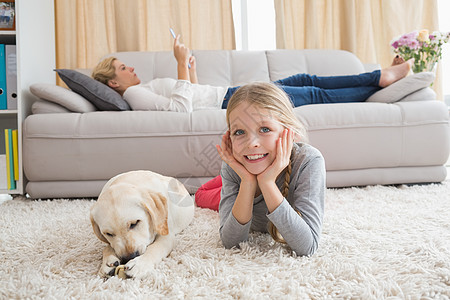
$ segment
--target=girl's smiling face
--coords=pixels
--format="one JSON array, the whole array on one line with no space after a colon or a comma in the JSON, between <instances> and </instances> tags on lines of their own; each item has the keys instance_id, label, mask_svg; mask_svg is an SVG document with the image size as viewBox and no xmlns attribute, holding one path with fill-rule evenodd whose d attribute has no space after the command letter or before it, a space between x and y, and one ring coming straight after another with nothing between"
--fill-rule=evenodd
<instances>
[{"instance_id":1,"label":"girl's smiling face","mask_svg":"<svg viewBox=\"0 0 450 300\"><path fill-rule=\"evenodd\" d=\"M273 163L277 153L277 140L281 137L284 127L269 110L252 105L244 101L235 108L229 115L230 127L230 136L232 144L232 152L235 159L239 162L252 174L257 175L261 173Z\"/></svg>"}]
</instances>

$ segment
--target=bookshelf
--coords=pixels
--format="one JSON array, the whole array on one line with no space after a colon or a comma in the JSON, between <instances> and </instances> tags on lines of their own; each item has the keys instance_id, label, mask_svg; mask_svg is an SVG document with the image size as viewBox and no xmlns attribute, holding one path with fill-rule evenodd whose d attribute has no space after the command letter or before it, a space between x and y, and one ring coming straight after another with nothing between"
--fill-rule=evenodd
<instances>
[{"instance_id":1,"label":"bookshelf","mask_svg":"<svg viewBox=\"0 0 450 300\"><path fill-rule=\"evenodd\" d=\"M12 109L0 110L0 155L5 155L5 136L4 129L18 129L18 166L19 164L18 178L15 189L0 188L0 194L20 195L25 193L25 189L26 179L23 172L22 153L22 125L23 121L31 112L31 106L33 102L37 100L29 91L29 86L34 83L56 83L56 76L53 70L55 67L55 43L54 0L17 0L14 2L15 10L15 30L5 30L0 27L0 44L11 45L16 45L17 87L17 109Z\"/></svg>"}]
</instances>

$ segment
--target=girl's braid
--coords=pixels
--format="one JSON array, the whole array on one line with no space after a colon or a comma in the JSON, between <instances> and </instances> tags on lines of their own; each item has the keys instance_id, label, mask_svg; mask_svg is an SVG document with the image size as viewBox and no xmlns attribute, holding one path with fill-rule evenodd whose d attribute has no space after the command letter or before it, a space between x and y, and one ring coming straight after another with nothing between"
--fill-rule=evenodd
<instances>
[{"instance_id":1,"label":"girl's braid","mask_svg":"<svg viewBox=\"0 0 450 300\"><path fill-rule=\"evenodd\" d=\"M288 165L286 168L285 176L285 180L282 187L282 193L283 197L287 199L289 191L289 187L291 174L292 170L292 162L291 158ZM274 240L277 242L286 244L286 242L271 221L269 221L268 226L268 231ZM291 157L292 159L292 154Z\"/></svg>"},{"instance_id":2,"label":"girl's braid","mask_svg":"<svg viewBox=\"0 0 450 300\"><path fill-rule=\"evenodd\" d=\"M291 160L290 160L288 165L286 169L285 178L285 180L283 186L282 195L287 199L289 191L290 178L292 170L292 164Z\"/></svg>"}]
</instances>

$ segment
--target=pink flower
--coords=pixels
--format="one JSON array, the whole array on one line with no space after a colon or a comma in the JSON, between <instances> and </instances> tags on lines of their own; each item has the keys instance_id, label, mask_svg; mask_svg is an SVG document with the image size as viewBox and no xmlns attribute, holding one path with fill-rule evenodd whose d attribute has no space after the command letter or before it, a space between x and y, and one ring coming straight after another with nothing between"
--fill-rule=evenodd
<instances>
[{"instance_id":1,"label":"pink flower","mask_svg":"<svg viewBox=\"0 0 450 300\"><path fill-rule=\"evenodd\" d=\"M399 46L408 45L409 41L410 40L406 37L405 36L401 37L398 41Z\"/></svg>"},{"instance_id":2,"label":"pink flower","mask_svg":"<svg viewBox=\"0 0 450 300\"><path fill-rule=\"evenodd\" d=\"M408 46L412 49L415 50L419 48L419 42L416 40L412 40L406 45Z\"/></svg>"}]
</instances>

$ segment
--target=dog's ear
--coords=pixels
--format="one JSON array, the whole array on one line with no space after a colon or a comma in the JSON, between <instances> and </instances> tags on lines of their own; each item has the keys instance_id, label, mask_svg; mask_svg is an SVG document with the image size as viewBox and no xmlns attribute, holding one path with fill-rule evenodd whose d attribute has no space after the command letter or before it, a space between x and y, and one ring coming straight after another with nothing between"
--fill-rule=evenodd
<instances>
[{"instance_id":1,"label":"dog's ear","mask_svg":"<svg viewBox=\"0 0 450 300\"><path fill-rule=\"evenodd\" d=\"M108 244L110 243L107 240L103 235L100 230L99 227L95 221L91 212L90 217L91 222L93 229L93 230L96 236L102 241Z\"/></svg>"},{"instance_id":2,"label":"dog's ear","mask_svg":"<svg viewBox=\"0 0 450 300\"><path fill-rule=\"evenodd\" d=\"M166 197L159 193L146 192L143 196L144 198L143 205L144 207L150 215L154 226L157 233L161 235L166 235L169 233L168 222L168 205Z\"/></svg>"}]
</instances>

